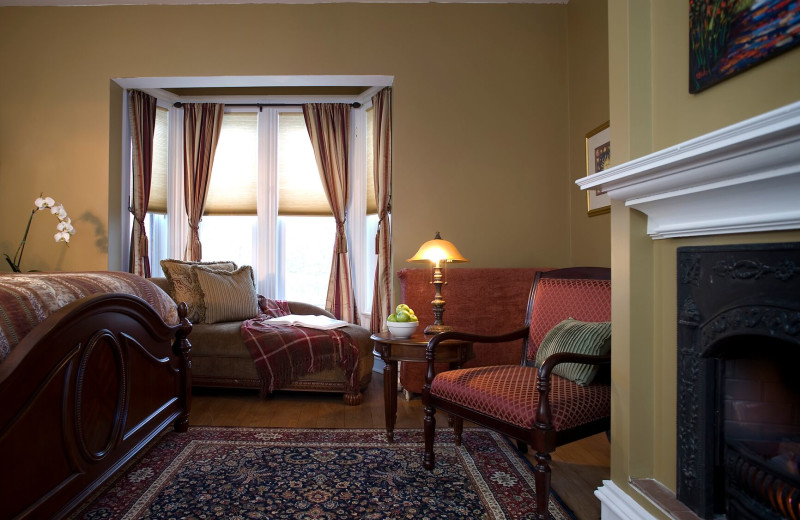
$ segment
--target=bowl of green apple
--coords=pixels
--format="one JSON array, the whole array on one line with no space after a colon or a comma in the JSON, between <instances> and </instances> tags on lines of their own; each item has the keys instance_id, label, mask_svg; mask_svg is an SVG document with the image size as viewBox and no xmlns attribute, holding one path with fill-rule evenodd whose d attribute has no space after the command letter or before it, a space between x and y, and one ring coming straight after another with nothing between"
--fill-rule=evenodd
<instances>
[{"instance_id":1,"label":"bowl of green apple","mask_svg":"<svg viewBox=\"0 0 800 520\"><path fill-rule=\"evenodd\" d=\"M418 325L418 319L412 309L408 305L400 303L394 311L396 312L387 317L387 326L391 335L396 338L403 339L409 338L414 332Z\"/></svg>"}]
</instances>

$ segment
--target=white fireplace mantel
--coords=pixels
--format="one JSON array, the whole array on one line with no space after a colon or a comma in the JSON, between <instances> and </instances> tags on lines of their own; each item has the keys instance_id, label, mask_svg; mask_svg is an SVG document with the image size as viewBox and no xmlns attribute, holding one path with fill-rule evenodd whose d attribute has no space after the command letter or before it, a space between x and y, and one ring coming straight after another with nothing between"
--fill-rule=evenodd
<instances>
[{"instance_id":1,"label":"white fireplace mantel","mask_svg":"<svg viewBox=\"0 0 800 520\"><path fill-rule=\"evenodd\" d=\"M582 190L595 189L608 194L611 199L624 201L626 206L642 211L648 216L647 232L654 239L675 237L793 229L800 229L800 101L753 118L575 181Z\"/></svg>"}]
</instances>

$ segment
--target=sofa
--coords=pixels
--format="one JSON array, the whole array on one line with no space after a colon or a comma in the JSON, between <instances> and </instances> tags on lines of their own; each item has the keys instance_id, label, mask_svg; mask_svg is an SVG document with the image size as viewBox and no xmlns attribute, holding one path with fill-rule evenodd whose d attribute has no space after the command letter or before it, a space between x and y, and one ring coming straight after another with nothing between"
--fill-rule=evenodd
<instances>
[{"instance_id":1,"label":"sofa","mask_svg":"<svg viewBox=\"0 0 800 520\"><path fill-rule=\"evenodd\" d=\"M549 271L552 268L476 268L448 266L445 273L446 284L441 292L446 303L443 323L457 330L482 335L491 335L509 332L524 326L528 299L536 271ZM433 271L429 268L407 268L397 272L400 284L400 297L398 303L406 303L413 309L420 322L418 330L422 330L434 320L431 302L434 296L434 288L431 284ZM522 356L521 341L492 344L475 343L473 347L475 357L466 363L465 367L511 364L519 364ZM425 378L426 363L401 363L399 373L400 383L407 399L421 393ZM447 369L447 364L435 364L437 372Z\"/></svg>"},{"instance_id":2,"label":"sofa","mask_svg":"<svg viewBox=\"0 0 800 520\"><path fill-rule=\"evenodd\" d=\"M193 323L190 342L192 346L192 387L213 387L262 389L262 383L254 362L241 334L242 319L215 323ZM362 401L362 392L371 381L373 362L373 343L368 330L356 325L348 325L339 329L347 334L357 344L359 352L358 365L359 388L357 392L349 392L346 388L344 371L336 364L330 369L300 376L279 390L343 393L344 402L349 405L359 405ZM306 314L334 316L325 310L308 303L289 301L289 309L292 314ZM174 294L170 283L166 277L155 277L150 280L173 297Z\"/></svg>"}]
</instances>

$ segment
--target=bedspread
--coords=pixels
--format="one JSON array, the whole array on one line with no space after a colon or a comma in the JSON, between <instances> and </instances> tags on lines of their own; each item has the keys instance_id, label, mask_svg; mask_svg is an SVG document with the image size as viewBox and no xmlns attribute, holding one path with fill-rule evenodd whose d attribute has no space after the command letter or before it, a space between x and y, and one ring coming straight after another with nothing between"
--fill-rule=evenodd
<instances>
[{"instance_id":1,"label":"bedspread","mask_svg":"<svg viewBox=\"0 0 800 520\"><path fill-rule=\"evenodd\" d=\"M137 275L120 272L96 272L28 273L0 273L0 361L4 360L11 350L39 323L59 309L72 302L93 294L108 293L123 293L138 296L150 304L168 325L175 325L179 322L176 304L166 293L151 282Z\"/></svg>"}]
</instances>

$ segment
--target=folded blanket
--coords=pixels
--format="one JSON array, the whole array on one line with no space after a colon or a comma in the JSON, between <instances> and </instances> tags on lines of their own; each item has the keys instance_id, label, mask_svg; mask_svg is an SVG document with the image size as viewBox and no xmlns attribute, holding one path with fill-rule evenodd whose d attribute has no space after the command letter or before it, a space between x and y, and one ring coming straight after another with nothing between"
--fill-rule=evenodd
<instances>
[{"instance_id":1,"label":"folded blanket","mask_svg":"<svg viewBox=\"0 0 800 520\"><path fill-rule=\"evenodd\" d=\"M265 312L253 319L243 321L241 329L242 337L250 352L260 376L262 384L262 396L281 388L301 376L327 370L333 368L337 362L345 374L346 390L353 391L357 389L359 351L357 346L350 336L340 329L323 330L287 325L276 325L268 323L269 318L289 315L288 305L285 301L262 299L258 303Z\"/></svg>"},{"instance_id":2,"label":"folded blanket","mask_svg":"<svg viewBox=\"0 0 800 520\"><path fill-rule=\"evenodd\" d=\"M4 360L11 351L28 333L47 317L66 305L89 295L103 293L123 293L137 296L148 302L167 324L175 326L178 322L177 306L174 301L162 290L148 280L134 274L110 271L106 272L21 273L0 273L0 361Z\"/></svg>"}]
</instances>

